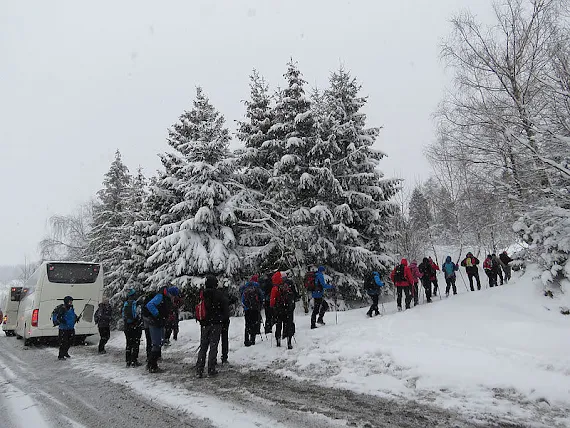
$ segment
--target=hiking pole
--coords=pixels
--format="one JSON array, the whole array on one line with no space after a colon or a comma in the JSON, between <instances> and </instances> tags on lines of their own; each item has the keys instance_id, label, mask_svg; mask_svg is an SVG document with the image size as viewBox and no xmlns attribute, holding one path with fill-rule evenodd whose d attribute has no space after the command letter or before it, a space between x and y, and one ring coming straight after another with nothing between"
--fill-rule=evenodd
<instances>
[{"instance_id":1,"label":"hiking pole","mask_svg":"<svg viewBox=\"0 0 570 428\"><path fill-rule=\"evenodd\" d=\"M470 292L469 291L469 289L463 275L461 270L459 270L459 272L463 282L466 289L466 291Z\"/></svg>"}]
</instances>

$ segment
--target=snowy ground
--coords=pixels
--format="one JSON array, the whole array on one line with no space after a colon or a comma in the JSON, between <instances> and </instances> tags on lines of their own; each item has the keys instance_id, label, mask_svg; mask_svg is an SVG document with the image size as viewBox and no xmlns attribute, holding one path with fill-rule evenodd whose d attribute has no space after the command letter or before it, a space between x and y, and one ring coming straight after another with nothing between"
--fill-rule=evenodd
<instances>
[{"instance_id":1,"label":"snowy ground","mask_svg":"<svg viewBox=\"0 0 570 428\"><path fill-rule=\"evenodd\" d=\"M365 314L366 309L337 313L338 325L333 312L326 315L327 326L310 331L308 315L298 314L295 350L276 348L270 337L250 348L243 347L243 318L232 319L230 360L244 371L262 369L298 380L306 380L326 386L389 398L406 398L458 412L485 424L500 420L526 426L570 426L570 342L568 338L570 318L560 315L559 306L570 306L566 296L548 299L541 295L542 286L534 282L532 273L528 272L523 278L514 277L510 284L494 289L486 289L487 278L482 275L483 291L468 293L460 276L458 283L459 295L441 300L437 297L432 305L424 304L401 313L394 313L395 303L386 303L384 316L368 319ZM181 340L164 352L186 355L185 363L194 364L199 332L196 322L181 322ZM123 339L116 337L111 346L123 347Z\"/></svg>"},{"instance_id":2,"label":"snowy ground","mask_svg":"<svg viewBox=\"0 0 570 428\"><path fill-rule=\"evenodd\" d=\"M194 321L181 322L180 340L164 350L162 366L167 372L156 375L149 374L143 369L124 368L124 338L121 332L114 332L106 355L97 355L94 346L72 348L72 360L57 362L55 347L26 347L13 338L0 337L0 426L5 427L36 426L40 427L155 426L163 421L172 427L326 427L345 426L368 427L472 427L476 423L484 427L570 427L570 372L568 330L570 318L560 314L559 306L570 306L567 296L544 297L531 272L505 286L468 293L460 278L458 283L460 294L396 314L394 302L385 304L384 316L368 319L365 315L366 309L338 313L338 325L333 312L326 315L327 326L309 330L309 317L298 313L295 349L276 348L269 336L248 349L243 344L243 318L232 319L230 365L215 379L195 379L192 374L200 328Z\"/></svg>"}]
</instances>

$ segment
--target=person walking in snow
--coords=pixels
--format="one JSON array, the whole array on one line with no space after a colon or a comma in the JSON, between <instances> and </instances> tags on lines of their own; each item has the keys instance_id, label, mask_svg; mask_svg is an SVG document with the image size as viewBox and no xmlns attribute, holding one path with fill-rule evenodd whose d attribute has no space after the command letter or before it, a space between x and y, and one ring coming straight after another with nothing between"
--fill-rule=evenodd
<instances>
[{"instance_id":1,"label":"person walking in snow","mask_svg":"<svg viewBox=\"0 0 570 428\"><path fill-rule=\"evenodd\" d=\"M264 330L265 334L271 333L273 325L273 310L270 305L270 297L273 286L272 281L272 275L270 272L266 272L260 279L259 284L264 294L265 324Z\"/></svg>"},{"instance_id":2,"label":"person walking in snow","mask_svg":"<svg viewBox=\"0 0 570 428\"><path fill-rule=\"evenodd\" d=\"M421 277L422 285L424 289L427 303L432 303L431 297L432 299L432 282L431 278L435 276L434 269L432 264L428 258L424 257L421 263L418 268L422 276Z\"/></svg>"},{"instance_id":3,"label":"person walking in snow","mask_svg":"<svg viewBox=\"0 0 570 428\"><path fill-rule=\"evenodd\" d=\"M214 376L219 373L216 369L218 346L220 339L222 325L225 319L229 318L229 304L228 300L222 291L218 288L218 279L213 275L209 274L206 278L203 294L206 316L204 320L200 321L200 345L196 365L196 376L202 379L206 363L206 357L207 355L208 367L207 371L209 376Z\"/></svg>"},{"instance_id":4,"label":"person walking in snow","mask_svg":"<svg viewBox=\"0 0 570 428\"><path fill-rule=\"evenodd\" d=\"M127 291L127 298L122 307L122 316L124 324L124 331L126 340L125 357L127 367L137 367L141 365L138 361L139 350L142 333L142 321L140 312L140 308L137 304L136 296L136 292L133 288Z\"/></svg>"},{"instance_id":5,"label":"person walking in snow","mask_svg":"<svg viewBox=\"0 0 570 428\"><path fill-rule=\"evenodd\" d=\"M500 282L500 286L504 284L503 271L502 266L503 268L503 264L499 257L495 254L492 254L491 257L492 257L493 265L498 267L497 268L497 272L498 278Z\"/></svg>"},{"instance_id":6,"label":"person walking in snow","mask_svg":"<svg viewBox=\"0 0 570 428\"><path fill-rule=\"evenodd\" d=\"M396 287L397 293L397 304L398 310L402 310L402 293L405 293L405 308L410 310L411 299L412 301L411 293L411 289L414 283L414 278L408 264L407 259L403 258L400 264L396 266L390 275L390 277Z\"/></svg>"},{"instance_id":7,"label":"person walking in snow","mask_svg":"<svg viewBox=\"0 0 570 428\"><path fill-rule=\"evenodd\" d=\"M379 310L378 306L380 291L384 284L381 279L379 273L375 271L369 273L365 276L364 283L364 288L367 293L372 299L372 304L368 312L367 311L367 316L372 317L374 311L374 315L379 315Z\"/></svg>"},{"instance_id":8,"label":"person walking in snow","mask_svg":"<svg viewBox=\"0 0 570 428\"><path fill-rule=\"evenodd\" d=\"M169 346L171 337L176 341L177 341L179 330L179 309L182 304L182 300L180 296L176 297L172 297L172 307L168 316L166 320L165 326L165 330L163 346Z\"/></svg>"},{"instance_id":9,"label":"person walking in snow","mask_svg":"<svg viewBox=\"0 0 570 428\"><path fill-rule=\"evenodd\" d=\"M499 266L495 263L491 254L489 254L484 261L483 266L484 270L488 277L489 283L489 287L493 287L497 286L497 278L498 274Z\"/></svg>"},{"instance_id":10,"label":"person walking in snow","mask_svg":"<svg viewBox=\"0 0 570 428\"><path fill-rule=\"evenodd\" d=\"M230 312L228 309L227 317L223 320L222 325L220 343L221 341L221 363L225 365L228 361L229 349L229 336L230 316ZM228 301L228 305L233 305L237 304L238 300L234 294L230 294L229 287L225 285L219 289L223 292L224 298Z\"/></svg>"},{"instance_id":11,"label":"person walking in snow","mask_svg":"<svg viewBox=\"0 0 570 428\"><path fill-rule=\"evenodd\" d=\"M510 282L511 276L511 266L508 264L514 260L508 256L507 251L503 251L499 256L500 259L502 263L501 267L502 267L504 274L505 281L507 284L509 280Z\"/></svg>"},{"instance_id":12,"label":"person walking in snow","mask_svg":"<svg viewBox=\"0 0 570 428\"><path fill-rule=\"evenodd\" d=\"M295 332L294 317L295 302L297 298L297 293L296 288L293 283L289 278L284 278L282 273L278 271L272 277L273 286L270 298L270 304L274 311L276 329L275 334L277 347L281 347L281 339L287 339L287 345L288 349L292 349L292 338Z\"/></svg>"},{"instance_id":13,"label":"person walking in snow","mask_svg":"<svg viewBox=\"0 0 570 428\"><path fill-rule=\"evenodd\" d=\"M477 289L481 291L481 287L478 269L479 261L471 252L468 252L465 258L461 263L461 266L465 267L468 277L471 291L474 291L473 278L475 278L477 285Z\"/></svg>"},{"instance_id":14,"label":"person walking in snow","mask_svg":"<svg viewBox=\"0 0 570 428\"><path fill-rule=\"evenodd\" d=\"M418 285L419 281L422 277L422 273L420 272L418 268L417 261L415 260L414 259L410 265L410 269L414 278L414 283L412 287L412 293L414 302L414 306L418 305L419 303L419 289Z\"/></svg>"},{"instance_id":15,"label":"person walking in snow","mask_svg":"<svg viewBox=\"0 0 570 428\"><path fill-rule=\"evenodd\" d=\"M323 299L324 290L329 289L335 289L332 285L327 284L324 277L325 267L320 265L315 275L315 289L312 293L313 303L313 309L311 317L311 329L316 329L316 322L322 325L326 325L323 318L325 313L329 308L327 301Z\"/></svg>"},{"instance_id":16,"label":"person walking in snow","mask_svg":"<svg viewBox=\"0 0 570 428\"><path fill-rule=\"evenodd\" d=\"M455 295L457 294L456 281L456 272L459 268L457 264L453 262L451 256L447 256L445 261L443 265L442 264L442 269L446 283L446 297L448 297L451 287L453 290L453 294Z\"/></svg>"},{"instance_id":17,"label":"person walking in snow","mask_svg":"<svg viewBox=\"0 0 570 428\"><path fill-rule=\"evenodd\" d=\"M432 275L430 276L430 280L433 286L433 295L436 296L438 295L438 288L437 271L439 271L440 270L438 265L433 261L432 257L429 257L429 261L432 267L432 271L433 271Z\"/></svg>"},{"instance_id":18,"label":"person walking in snow","mask_svg":"<svg viewBox=\"0 0 570 428\"><path fill-rule=\"evenodd\" d=\"M255 344L256 340L256 334L259 334L260 326L260 313L264 300L264 294L259 285L258 280L258 275L253 275L250 280L245 285L240 288L241 301L244 309L245 327L245 336L244 345L247 347Z\"/></svg>"},{"instance_id":19,"label":"person walking in snow","mask_svg":"<svg viewBox=\"0 0 570 428\"><path fill-rule=\"evenodd\" d=\"M73 306L73 299L70 295L63 298L63 304L54 309L52 319L54 326L58 325L59 335L59 349L58 360L64 360L70 358L69 351L75 332L74 325L79 322L80 318L75 314Z\"/></svg>"},{"instance_id":20,"label":"person walking in snow","mask_svg":"<svg viewBox=\"0 0 570 428\"><path fill-rule=\"evenodd\" d=\"M164 329L167 318L172 306L172 297L179 297L179 291L177 287L162 287L159 291L146 305L146 307L150 316L148 321L149 325L149 331L151 338L152 346L148 363L148 368L151 373L156 373L161 371L158 366L158 361L161 355L161 351L164 337Z\"/></svg>"},{"instance_id":21,"label":"person walking in snow","mask_svg":"<svg viewBox=\"0 0 570 428\"><path fill-rule=\"evenodd\" d=\"M94 315L94 321L98 328L100 339L98 347L98 353L102 354L106 353L105 346L110 338L110 327L112 316L112 308L109 302L107 297L103 297L102 301L99 305Z\"/></svg>"}]
</instances>

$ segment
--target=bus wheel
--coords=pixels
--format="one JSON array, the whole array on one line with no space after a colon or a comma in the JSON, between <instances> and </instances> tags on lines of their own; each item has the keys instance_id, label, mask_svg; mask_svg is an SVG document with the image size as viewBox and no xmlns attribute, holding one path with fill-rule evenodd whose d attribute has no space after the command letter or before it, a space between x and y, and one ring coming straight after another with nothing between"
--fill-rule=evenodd
<instances>
[{"instance_id":1,"label":"bus wheel","mask_svg":"<svg viewBox=\"0 0 570 428\"><path fill-rule=\"evenodd\" d=\"M31 339L24 339L24 346L28 346L31 345Z\"/></svg>"}]
</instances>

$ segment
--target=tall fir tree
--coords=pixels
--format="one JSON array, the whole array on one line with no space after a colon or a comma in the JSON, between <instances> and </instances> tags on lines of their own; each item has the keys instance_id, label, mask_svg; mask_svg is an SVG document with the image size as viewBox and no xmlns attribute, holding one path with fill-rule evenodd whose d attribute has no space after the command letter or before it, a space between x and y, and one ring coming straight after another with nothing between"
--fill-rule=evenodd
<instances>
[{"instance_id":1,"label":"tall fir tree","mask_svg":"<svg viewBox=\"0 0 570 428\"><path fill-rule=\"evenodd\" d=\"M129 250L128 243L130 237L128 225L129 221L128 215L129 209L128 204L132 178L126 166L122 161L120 153L117 149L109 170L105 175L102 189L97 193L98 199L93 208L93 226L89 234L89 245L87 251L91 259L103 263L105 292L109 296L113 296L118 292L122 290L127 280L121 268L124 260L128 259Z\"/></svg>"},{"instance_id":2,"label":"tall fir tree","mask_svg":"<svg viewBox=\"0 0 570 428\"><path fill-rule=\"evenodd\" d=\"M397 193L399 180L384 178L378 167L379 161L386 155L372 147L379 133L379 128L366 128L366 115L361 111L368 99L359 95L361 85L342 68L330 76L330 87L324 92L325 124L319 129L320 136L308 155L317 171L313 176L319 178L313 186L332 189L321 193L321 205L328 209L312 210L321 217L319 230L321 242L311 247L311 253L331 266L338 285L349 295L360 296L361 279L367 271L374 270L385 272L389 270L393 262L388 244L394 235L389 229L390 219L398 208L389 200ZM325 187L321 182L330 183Z\"/></svg>"},{"instance_id":3,"label":"tall fir tree","mask_svg":"<svg viewBox=\"0 0 570 428\"><path fill-rule=\"evenodd\" d=\"M231 280L239 273L240 263L236 248L236 239L233 229L236 221L235 208L232 202L232 194L228 184L233 178L234 163L228 149L230 135L224 124L224 118L211 104L201 88L197 88L197 93L193 109L182 114L178 121L169 131L168 143L176 152L161 156L165 172L157 181L153 193L170 202L163 205L156 242L150 247L146 265L153 268L148 281L155 287L172 284L183 288L198 284L199 278L208 273L219 274Z\"/></svg>"}]
</instances>

